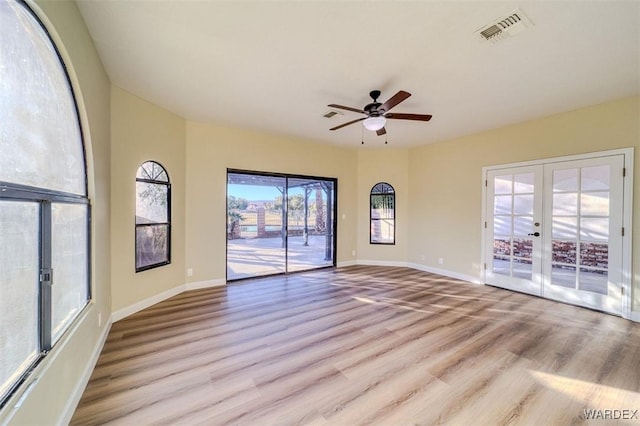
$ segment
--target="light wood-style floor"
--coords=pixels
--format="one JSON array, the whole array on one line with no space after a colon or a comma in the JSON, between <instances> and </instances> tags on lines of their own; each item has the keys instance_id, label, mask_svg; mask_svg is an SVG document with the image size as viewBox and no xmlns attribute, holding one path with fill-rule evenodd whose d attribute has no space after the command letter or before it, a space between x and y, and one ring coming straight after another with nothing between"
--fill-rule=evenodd
<instances>
[{"instance_id":1,"label":"light wood-style floor","mask_svg":"<svg viewBox=\"0 0 640 426\"><path fill-rule=\"evenodd\" d=\"M370 425L407 424L525 424L540 425L584 423L584 409L615 410L640 410L640 325L617 317L486 286L476 285L406 268L359 266L239 282L223 287L186 292L113 324L96 368L72 420L71 425L123 424L130 425L164 424L249 425L288 424ZM597 419L593 424L611 424ZM624 420L631 425L639 420Z\"/></svg>"}]
</instances>

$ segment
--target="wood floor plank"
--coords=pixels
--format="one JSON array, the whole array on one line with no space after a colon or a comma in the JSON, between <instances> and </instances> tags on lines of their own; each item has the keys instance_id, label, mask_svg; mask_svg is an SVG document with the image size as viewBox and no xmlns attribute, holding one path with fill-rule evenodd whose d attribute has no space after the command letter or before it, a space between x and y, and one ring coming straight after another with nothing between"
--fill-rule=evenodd
<instances>
[{"instance_id":1,"label":"wood floor plank","mask_svg":"<svg viewBox=\"0 0 640 426\"><path fill-rule=\"evenodd\" d=\"M587 424L584 409L640 410L640 324L597 312L487 286L481 286L407 268L356 266L238 282L222 287L185 292L113 324L95 370L72 419L71 425L125 425L310 424L315 425L428 424Z\"/></svg>"}]
</instances>

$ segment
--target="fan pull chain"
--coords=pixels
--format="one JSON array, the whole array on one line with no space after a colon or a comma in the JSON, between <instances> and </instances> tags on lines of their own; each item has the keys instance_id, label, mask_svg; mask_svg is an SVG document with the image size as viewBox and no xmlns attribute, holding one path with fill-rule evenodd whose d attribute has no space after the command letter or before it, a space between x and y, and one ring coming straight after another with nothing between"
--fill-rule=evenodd
<instances>
[{"instance_id":1,"label":"fan pull chain","mask_svg":"<svg viewBox=\"0 0 640 426\"><path fill-rule=\"evenodd\" d=\"M362 137L361 138L361 144L364 145L364 126L361 126Z\"/></svg>"}]
</instances>

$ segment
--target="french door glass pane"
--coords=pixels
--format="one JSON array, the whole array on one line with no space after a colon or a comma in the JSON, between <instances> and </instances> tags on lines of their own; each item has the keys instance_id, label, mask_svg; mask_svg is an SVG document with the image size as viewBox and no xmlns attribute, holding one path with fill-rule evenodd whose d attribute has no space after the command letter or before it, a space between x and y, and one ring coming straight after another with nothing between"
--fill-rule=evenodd
<instances>
[{"instance_id":1,"label":"french door glass pane","mask_svg":"<svg viewBox=\"0 0 640 426\"><path fill-rule=\"evenodd\" d=\"M582 217L580 221L580 235L581 239L593 240L602 241L607 241L609 236L609 218L586 218Z\"/></svg>"},{"instance_id":2,"label":"french door glass pane","mask_svg":"<svg viewBox=\"0 0 640 426\"><path fill-rule=\"evenodd\" d=\"M605 192L601 192L581 193L581 215L596 216L609 216L609 191Z\"/></svg>"},{"instance_id":3,"label":"french door glass pane","mask_svg":"<svg viewBox=\"0 0 640 426\"><path fill-rule=\"evenodd\" d=\"M581 242L580 251L581 265L591 267L604 268L608 268L608 258L609 256L607 243L595 243Z\"/></svg>"},{"instance_id":4,"label":"french door glass pane","mask_svg":"<svg viewBox=\"0 0 640 426\"><path fill-rule=\"evenodd\" d=\"M562 170L553 170L553 192L578 191L578 169L568 169Z\"/></svg>"},{"instance_id":5,"label":"french door glass pane","mask_svg":"<svg viewBox=\"0 0 640 426\"><path fill-rule=\"evenodd\" d=\"M514 228L513 232L514 236L527 236L532 230L534 225L533 220L533 216L517 216L513 218Z\"/></svg>"},{"instance_id":6,"label":"french door glass pane","mask_svg":"<svg viewBox=\"0 0 640 426\"><path fill-rule=\"evenodd\" d=\"M580 268L579 281L579 289L583 291L587 291L605 295L608 295L608 272L606 271L587 268Z\"/></svg>"},{"instance_id":7,"label":"french door glass pane","mask_svg":"<svg viewBox=\"0 0 640 426\"><path fill-rule=\"evenodd\" d=\"M516 277L528 280L532 280L532 260L528 259L515 259L513 265L513 276Z\"/></svg>"},{"instance_id":8,"label":"french door glass pane","mask_svg":"<svg viewBox=\"0 0 640 426\"><path fill-rule=\"evenodd\" d=\"M38 357L39 349L39 300L39 203L0 201L0 312L2 316L0 323L0 401L6 394L10 388Z\"/></svg>"},{"instance_id":9,"label":"french door glass pane","mask_svg":"<svg viewBox=\"0 0 640 426\"><path fill-rule=\"evenodd\" d=\"M606 165L601 166L585 167L581 169L581 187L583 191L593 191L608 190L610 187L610 166Z\"/></svg>"},{"instance_id":10,"label":"french door glass pane","mask_svg":"<svg viewBox=\"0 0 640 426\"><path fill-rule=\"evenodd\" d=\"M52 213L52 264L53 274L52 297L52 343L56 342L69 324L79 313L86 304L88 299L88 232L87 228L88 216L88 206L83 204L69 204L53 203L51 207Z\"/></svg>"},{"instance_id":11,"label":"french door glass pane","mask_svg":"<svg viewBox=\"0 0 640 426\"><path fill-rule=\"evenodd\" d=\"M511 235L512 231L512 215L494 215L494 235Z\"/></svg>"},{"instance_id":12,"label":"french door glass pane","mask_svg":"<svg viewBox=\"0 0 640 426\"><path fill-rule=\"evenodd\" d=\"M494 254L500 255L503 256L507 256L511 255L511 240L509 239L499 238L495 238L494 241L494 251L493 249Z\"/></svg>"},{"instance_id":13,"label":"french door glass pane","mask_svg":"<svg viewBox=\"0 0 640 426\"><path fill-rule=\"evenodd\" d=\"M557 193L553 194L553 215L578 215L578 196L577 191L573 193Z\"/></svg>"},{"instance_id":14,"label":"french door glass pane","mask_svg":"<svg viewBox=\"0 0 640 426\"><path fill-rule=\"evenodd\" d=\"M496 176L494 179L494 194L511 194L513 186L512 181L513 183L513 178L511 174L507 175Z\"/></svg>"},{"instance_id":15,"label":"french door glass pane","mask_svg":"<svg viewBox=\"0 0 640 426\"><path fill-rule=\"evenodd\" d=\"M513 240L513 255L517 257L525 258L530 259L532 258L533 244L533 239L527 239L517 238Z\"/></svg>"},{"instance_id":16,"label":"french door glass pane","mask_svg":"<svg viewBox=\"0 0 640 426\"><path fill-rule=\"evenodd\" d=\"M513 213L519 215L533 215L533 207L534 209L533 203L534 199L532 194L528 195L514 195L514 206Z\"/></svg>"},{"instance_id":17,"label":"french door glass pane","mask_svg":"<svg viewBox=\"0 0 640 426\"><path fill-rule=\"evenodd\" d=\"M516 194L525 193L534 193L534 173L525 173L521 174L514 174L514 188L513 192Z\"/></svg>"},{"instance_id":18,"label":"french door glass pane","mask_svg":"<svg viewBox=\"0 0 640 426\"><path fill-rule=\"evenodd\" d=\"M496 195L494 199L494 214L498 215L501 214L512 214L512 195Z\"/></svg>"},{"instance_id":19,"label":"french door glass pane","mask_svg":"<svg viewBox=\"0 0 640 426\"><path fill-rule=\"evenodd\" d=\"M552 237L555 239L573 239L577 238L578 222L576 217L554 217L552 221Z\"/></svg>"},{"instance_id":20,"label":"french door glass pane","mask_svg":"<svg viewBox=\"0 0 640 426\"><path fill-rule=\"evenodd\" d=\"M511 274L510 267L510 258L504 256L494 255L493 260L493 273L508 276Z\"/></svg>"},{"instance_id":21,"label":"french door glass pane","mask_svg":"<svg viewBox=\"0 0 640 426\"><path fill-rule=\"evenodd\" d=\"M576 251L577 243L574 241L566 241L552 240L552 261L556 263L563 263L571 265L575 265L577 261L577 249Z\"/></svg>"},{"instance_id":22,"label":"french door glass pane","mask_svg":"<svg viewBox=\"0 0 640 426\"><path fill-rule=\"evenodd\" d=\"M560 265L552 263L551 278L551 284L564 287L571 288L576 288L576 268L572 266Z\"/></svg>"}]
</instances>

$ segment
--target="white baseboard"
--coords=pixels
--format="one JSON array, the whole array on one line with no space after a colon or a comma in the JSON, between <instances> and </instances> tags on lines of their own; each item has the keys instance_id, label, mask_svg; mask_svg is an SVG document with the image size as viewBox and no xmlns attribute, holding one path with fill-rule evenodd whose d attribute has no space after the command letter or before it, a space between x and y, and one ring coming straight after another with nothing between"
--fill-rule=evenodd
<instances>
[{"instance_id":1,"label":"white baseboard","mask_svg":"<svg viewBox=\"0 0 640 426\"><path fill-rule=\"evenodd\" d=\"M640 311L632 311L628 319L629 319L635 322L640 322Z\"/></svg>"},{"instance_id":2,"label":"white baseboard","mask_svg":"<svg viewBox=\"0 0 640 426\"><path fill-rule=\"evenodd\" d=\"M149 307L155 304L181 293L184 291L184 284L179 286L155 295L113 312L112 315L112 321L116 322L126 317Z\"/></svg>"},{"instance_id":3,"label":"white baseboard","mask_svg":"<svg viewBox=\"0 0 640 426\"><path fill-rule=\"evenodd\" d=\"M60 425L68 425L71 419L89 381L102 351L112 325L112 320L110 316L107 322L89 360L84 369L82 376L78 381L74 390L70 396L65 407L61 418L57 424Z\"/></svg>"},{"instance_id":4,"label":"white baseboard","mask_svg":"<svg viewBox=\"0 0 640 426\"><path fill-rule=\"evenodd\" d=\"M337 262L337 263L336 267L339 268L358 265L356 260L349 260L351 261Z\"/></svg>"},{"instance_id":5,"label":"white baseboard","mask_svg":"<svg viewBox=\"0 0 640 426\"><path fill-rule=\"evenodd\" d=\"M181 293L185 291L226 285L226 280L222 279L215 279L217 280L212 280L193 282L184 284L155 295L113 312L112 315L112 321L114 322L118 321L158 303Z\"/></svg>"},{"instance_id":6,"label":"white baseboard","mask_svg":"<svg viewBox=\"0 0 640 426\"><path fill-rule=\"evenodd\" d=\"M358 265L375 266L381 266L402 267L409 267L407 263L408 262L396 261L373 260L369 260L363 259L365 260L358 260L357 263Z\"/></svg>"},{"instance_id":7,"label":"white baseboard","mask_svg":"<svg viewBox=\"0 0 640 426\"><path fill-rule=\"evenodd\" d=\"M194 290L212 287L222 286L226 285L226 281L223 279L212 280L202 281L187 283L183 286L185 291Z\"/></svg>"},{"instance_id":8,"label":"white baseboard","mask_svg":"<svg viewBox=\"0 0 640 426\"><path fill-rule=\"evenodd\" d=\"M469 282L477 284L484 284L480 278L444 269L436 268L415 263L398 261L365 260L358 260L354 263L358 265L378 266L406 267L422 271L436 274Z\"/></svg>"},{"instance_id":9,"label":"white baseboard","mask_svg":"<svg viewBox=\"0 0 640 426\"><path fill-rule=\"evenodd\" d=\"M430 266L413 263L408 263L407 266L411 268L423 271L461 280L469 282L476 284L484 284L480 278L469 275L459 273L449 270L431 267Z\"/></svg>"}]
</instances>

